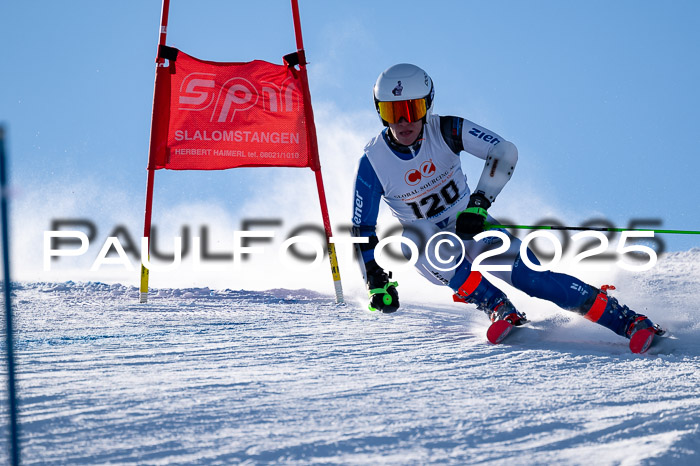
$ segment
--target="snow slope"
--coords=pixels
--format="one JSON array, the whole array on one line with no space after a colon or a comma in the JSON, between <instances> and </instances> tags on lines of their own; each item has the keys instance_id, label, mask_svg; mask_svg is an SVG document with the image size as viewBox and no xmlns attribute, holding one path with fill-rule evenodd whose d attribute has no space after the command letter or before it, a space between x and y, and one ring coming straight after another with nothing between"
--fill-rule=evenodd
<instances>
[{"instance_id":1,"label":"snow slope","mask_svg":"<svg viewBox=\"0 0 700 466\"><path fill-rule=\"evenodd\" d=\"M19 373L20 415L24 464L432 464L700 464L700 318L700 249L666 255L650 273L619 278L617 297L668 327L672 336L642 356L629 353L624 339L564 311L553 310L530 300L524 307L533 322L498 347L485 342L486 318L472 307L450 303L443 306L406 302L394 316L368 312L361 301L337 307L331 297L306 290L273 290L265 292L161 289L146 306L138 304L136 288L98 283L18 283L15 293ZM5 399L2 404L3 437L7 436ZM8 459L5 442L0 461Z\"/></svg>"}]
</instances>

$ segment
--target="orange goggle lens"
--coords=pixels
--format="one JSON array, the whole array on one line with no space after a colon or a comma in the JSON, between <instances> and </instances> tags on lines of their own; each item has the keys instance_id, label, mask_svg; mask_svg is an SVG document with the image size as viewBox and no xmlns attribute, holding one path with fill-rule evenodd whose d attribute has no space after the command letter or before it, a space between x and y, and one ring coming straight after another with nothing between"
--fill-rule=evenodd
<instances>
[{"instance_id":1,"label":"orange goggle lens","mask_svg":"<svg viewBox=\"0 0 700 466\"><path fill-rule=\"evenodd\" d=\"M417 99L402 101L384 102L382 101L378 102L378 107L381 118L389 123L398 123L402 117L408 122L412 122L417 121L425 117L427 112L426 99L422 98L423 99Z\"/></svg>"}]
</instances>

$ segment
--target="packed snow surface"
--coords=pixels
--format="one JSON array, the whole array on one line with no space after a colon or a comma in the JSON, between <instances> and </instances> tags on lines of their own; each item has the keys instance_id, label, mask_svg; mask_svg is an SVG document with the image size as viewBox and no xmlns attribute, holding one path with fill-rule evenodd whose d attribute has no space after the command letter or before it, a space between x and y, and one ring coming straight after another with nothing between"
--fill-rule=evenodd
<instances>
[{"instance_id":1,"label":"packed snow surface","mask_svg":"<svg viewBox=\"0 0 700 466\"><path fill-rule=\"evenodd\" d=\"M137 289L117 284L89 283L17 283L14 294L23 464L489 464L700 464L700 266L700 249L666 255L652 272L623 280L615 296L669 328L669 335L644 355L630 354L626 340L575 315L544 306L531 299L523 307L533 323L514 332L504 345L493 346L485 340L486 317L469 305L407 302L393 315L370 313L361 299L337 307L330 296L306 290L245 291L197 289L155 289L147 306L137 303ZM7 439L7 406L2 399L3 436ZM0 462L6 463L8 452L4 441Z\"/></svg>"}]
</instances>

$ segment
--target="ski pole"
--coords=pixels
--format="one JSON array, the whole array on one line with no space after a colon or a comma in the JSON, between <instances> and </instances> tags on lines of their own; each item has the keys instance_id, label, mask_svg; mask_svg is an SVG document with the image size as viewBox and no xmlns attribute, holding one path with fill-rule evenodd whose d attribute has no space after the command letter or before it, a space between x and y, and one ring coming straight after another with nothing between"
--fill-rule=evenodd
<instances>
[{"instance_id":1,"label":"ski pole","mask_svg":"<svg viewBox=\"0 0 700 466\"><path fill-rule=\"evenodd\" d=\"M3 277L3 290L5 312L6 354L8 376L7 380L9 413L9 433L10 447L9 456L10 464L16 466L20 465L20 452L17 392L16 367L14 341L12 302L12 283L10 275L10 261L9 254L10 250L9 235L10 229L9 225L8 190L8 179L5 149L5 132L4 127L0 125L0 227L2 235Z\"/></svg>"},{"instance_id":2,"label":"ski pole","mask_svg":"<svg viewBox=\"0 0 700 466\"><path fill-rule=\"evenodd\" d=\"M543 230L576 231L589 231L612 232L637 231L645 231L663 234L700 234L700 231L686 230L673 230L651 229L624 228L608 227L585 227L581 226L531 225L502 225L492 224L485 222L486 229L496 229L500 228L505 229L520 229Z\"/></svg>"}]
</instances>

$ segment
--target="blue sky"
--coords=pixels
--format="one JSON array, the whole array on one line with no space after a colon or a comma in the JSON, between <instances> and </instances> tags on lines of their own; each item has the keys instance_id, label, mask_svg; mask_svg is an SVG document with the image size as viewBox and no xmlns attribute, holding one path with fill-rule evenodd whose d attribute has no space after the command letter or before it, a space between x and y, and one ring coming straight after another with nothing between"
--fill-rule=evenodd
<instances>
[{"instance_id":1,"label":"blue sky","mask_svg":"<svg viewBox=\"0 0 700 466\"><path fill-rule=\"evenodd\" d=\"M399 2L299 0L326 183L344 193L352 187L354 160L361 155L362 143L382 128L372 109L371 88L379 72L397 62L413 62L432 75L436 88L435 113L460 115L488 127L518 145L521 158L513 180L491 210L521 224L551 216L570 224L602 217L619 226L627 226L631 219L658 219L663 228L700 230L698 174L700 170L700 104L698 50L700 43L700 6L699 2L603 1L570 2L470 1ZM94 217L108 229L122 222L141 232L155 55L161 6L160 0L117 2L79 1L63 2L43 1L3 2L0 11L1 64L0 120L7 125L13 184L17 193L14 220L42 231L56 215ZM199 58L218 61L266 60L276 62L295 48L289 1L238 2L206 0L191 2L172 0L167 43ZM240 212L239 206L264 204L278 177L297 177L300 183L313 183L313 178L292 169L240 169L223 172L157 172L155 211L185 203L210 204L232 215L258 216L264 212ZM700 246L698 236L662 236L670 251ZM351 197L346 201L330 199L332 222L347 222ZM465 160L470 181L477 181L481 165Z\"/></svg>"}]
</instances>

